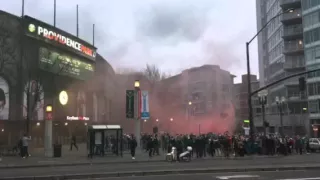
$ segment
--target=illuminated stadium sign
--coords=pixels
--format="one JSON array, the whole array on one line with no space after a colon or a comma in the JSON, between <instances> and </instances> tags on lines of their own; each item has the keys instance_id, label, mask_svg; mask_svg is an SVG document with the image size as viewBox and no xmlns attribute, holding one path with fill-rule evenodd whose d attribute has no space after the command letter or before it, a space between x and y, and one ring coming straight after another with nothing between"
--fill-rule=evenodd
<instances>
[{"instance_id":1,"label":"illuminated stadium sign","mask_svg":"<svg viewBox=\"0 0 320 180\"><path fill-rule=\"evenodd\" d=\"M68 33L56 28L37 20L27 16L25 16L26 28L26 34L30 36L46 42L66 47L90 59L95 60L96 54L96 48L82 40Z\"/></svg>"}]
</instances>

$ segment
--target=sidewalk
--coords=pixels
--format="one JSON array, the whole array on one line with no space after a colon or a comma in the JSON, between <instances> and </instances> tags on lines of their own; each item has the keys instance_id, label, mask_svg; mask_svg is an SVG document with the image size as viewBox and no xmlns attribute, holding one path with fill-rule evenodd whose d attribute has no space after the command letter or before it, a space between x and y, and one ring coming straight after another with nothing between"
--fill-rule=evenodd
<instances>
[{"instance_id":1,"label":"sidewalk","mask_svg":"<svg viewBox=\"0 0 320 180\"><path fill-rule=\"evenodd\" d=\"M137 150L135 160L132 160L130 153L126 151L123 152L123 157L114 155L108 152L104 157L98 156L94 156L92 159L87 157L87 152L86 147L83 143L82 145L78 145L79 147L79 151L75 150L71 151L69 150L69 146L62 146L62 158L49 158L44 156L44 151L42 148L34 149L29 152L32 155L28 158L24 159L18 156L6 156L2 158L2 161L0 161L0 168L15 168L38 167L61 166L85 165L96 164L127 163L131 163L136 162L134 163L153 162L160 162L166 160L162 152L160 156L154 156L151 158L148 157L148 153L142 152L141 150Z\"/></svg>"}]
</instances>

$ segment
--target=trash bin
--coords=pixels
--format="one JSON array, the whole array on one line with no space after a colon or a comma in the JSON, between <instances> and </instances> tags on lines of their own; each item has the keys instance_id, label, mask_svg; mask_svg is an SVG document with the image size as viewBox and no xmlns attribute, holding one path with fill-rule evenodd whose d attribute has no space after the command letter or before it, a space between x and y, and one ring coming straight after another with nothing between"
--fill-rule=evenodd
<instances>
[{"instance_id":1,"label":"trash bin","mask_svg":"<svg viewBox=\"0 0 320 180\"><path fill-rule=\"evenodd\" d=\"M61 157L62 153L62 145L60 144L54 144L53 147L53 157Z\"/></svg>"}]
</instances>

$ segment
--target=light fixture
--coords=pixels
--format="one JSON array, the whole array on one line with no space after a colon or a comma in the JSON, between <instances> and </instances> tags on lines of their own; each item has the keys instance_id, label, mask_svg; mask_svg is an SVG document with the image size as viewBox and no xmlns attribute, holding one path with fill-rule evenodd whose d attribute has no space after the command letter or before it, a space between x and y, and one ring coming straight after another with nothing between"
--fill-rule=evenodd
<instances>
[{"instance_id":1,"label":"light fixture","mask_svg":"<svg viewBox=\"0 0 320 180\"><path fill-rule=\"evenodd\" d=\"M290 13L294 12L294 10L295 9L291 8L286 11Z\"/></svg>"},{"instance_id":2,"label":"light fixture","mask_svg":"<svg viewBox=\"0 0 320 180\"><path fill-rule=\"evenodd\" d=\"M156 119L156 122L160 121L158 120L160 119Z\"/></svg>"},{"instance_id":3,"label":"light fixture","mask_svg":"<svg viewBox=\"0 0 320 180\"><path fill-rule=\"evenodd\" d=\"M52 112L52 108L53 110L52 105L47 105L46 108L46 112Z\"/></svg>"},{"instance_id":4,"label":"light fixture","mask_svg":"<svg viewBox=\"0 0 320 180\"><path fill-rule=\"evenodd\" d=\"M66 126L69 124L66 122L65 125Z\"/></svg>"},{"instance_id":5,"label":"light fixture","mask_svg":"<svg viewBox=\"0 0 320 180\"><path fill-rule=\"evenodd\" d=\"M188 104L191 105L192 105L192 102L190 100Z\"/></svg>"},{"instance_id":6,"label":"light fixture","mask_svg":"<svg viewBox=\"0 0 320 180\"><path fill-rule=\"evenodd\" d=\"M87 123L84 123L85 126L87 126Z\"/></svg>"},{"instance_id":7,"label":"light fixture","mask_svg":"<svg viewBox=\"0 0 320 180\"><path fill-rule=\"evenodd\" d=\"M146 118L144 121L145 122L147 122Z\"/></svg>"},{"instance_id":8,"label":"light fixture","mask_svg":"<svg viewBox=\"0 0 320 180\"><path fill-rule=\"evenodd\" d=\"M173 121L173 118L170 118L170 121Z\"/></svg>"},{"instance_id":9,"label":"light fixture","mask_svg":"<svg viewBox=\"0 0 320 180\"><path fill-rule=\"evenodd\" d=\"M37 122L36 125L39 126L40 126L40 122Z\"/></svg>"},{"instance_id":10,"label":"light fixture","mask_svg":"<svg viewBox=\"0 0 320 180\"><path fill-rule=\"evenodd\" d=\"M4 132L4 129L2 129L1 132Z\"/></svg>"},{"instance_id":11,"label":"light fixture","mask_svg":"<svg viewBox=\"0 0 320 180\"><path fill-rule=\"evenodd\" d=\"M139 88L140 87L140 83L139 80L135 80L134 85L135 88Z\"/></svg>"}]
</instances>

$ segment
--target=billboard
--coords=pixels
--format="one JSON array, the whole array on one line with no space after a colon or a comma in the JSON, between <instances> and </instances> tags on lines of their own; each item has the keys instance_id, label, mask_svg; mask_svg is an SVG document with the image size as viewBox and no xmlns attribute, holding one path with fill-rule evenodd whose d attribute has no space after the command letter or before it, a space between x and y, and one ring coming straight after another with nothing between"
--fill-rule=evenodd
<instances>
[{"instance_id":1,"label":"billboard","mask_svg":"<svg viewBox=\"0 0 320 180\"><path fill-rule=\"evenodd\" d=\"M9 118L9 87L7 82L4 78L0 77L0 120L8 120Z\"/></svg>"},{"instance_id":2,"label":"billboard","mask_svg":"<svg viewBox=\"0 0 320 180\"><path fill-rule=\"evenodd\" d=\"M32 18L28 16L24 16L24 30L27 36L38 39L48 43L62 47L72 51L78 54L94 61L96 57L96 48L88 43L68 33L36 19Z\"/></svg>"},{"instance_id":3,"label":"billboard","mask_svg":"<svg viewBox=\"0 0 320 180\"><path fill-rule=\"evenodd\" d=\"M80 60L71 56L63 54L47 48L41 47L40 46L39 53L39 68L46 71L51 72L57 75L63 75L82 80L86 80L92 77L94 73L94 64Z\"/></svg>"}]
</instances>

